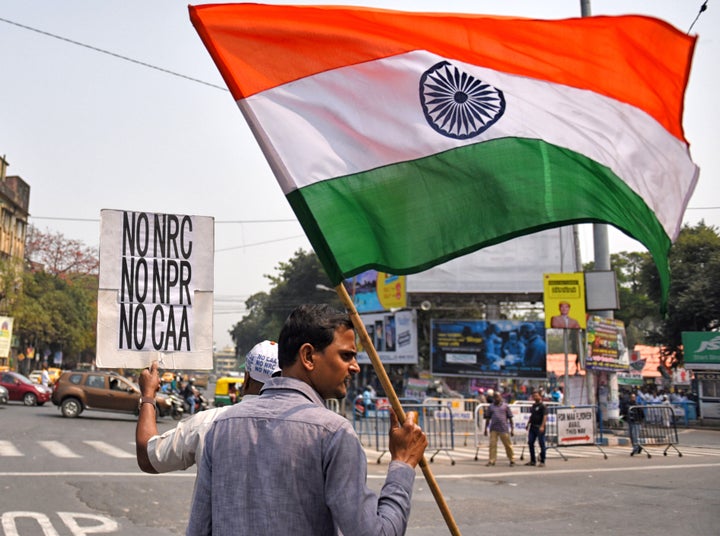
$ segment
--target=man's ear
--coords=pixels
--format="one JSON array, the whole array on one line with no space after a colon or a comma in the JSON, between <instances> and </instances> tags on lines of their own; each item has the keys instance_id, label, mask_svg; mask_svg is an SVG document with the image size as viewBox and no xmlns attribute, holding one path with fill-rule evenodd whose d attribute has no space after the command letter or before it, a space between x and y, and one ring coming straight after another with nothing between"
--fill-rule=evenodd
<instances>
[{"instance_id":1,"label":"man's ear","mask_svg":"<svg viewBox=\"0 0 720 536\"><path fill-rule=\"evenodd\" d=\"M315 368L314 351L313 345L309 343L305 343L300 347L299 352L299 360L302 365L303 369L310 371Z\"/></svg>"}]
</instances>

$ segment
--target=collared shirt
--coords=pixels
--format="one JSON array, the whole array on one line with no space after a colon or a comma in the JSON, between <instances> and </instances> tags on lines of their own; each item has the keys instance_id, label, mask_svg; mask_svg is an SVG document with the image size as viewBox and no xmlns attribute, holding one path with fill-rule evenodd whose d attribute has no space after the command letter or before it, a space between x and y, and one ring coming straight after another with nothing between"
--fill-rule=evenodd
<instances>
[{"instance_id":1,"label":"collared shirt","mask_svg":"<svg viewBox=\"0 0 720 536\"><path fill-rule=\"evenodd\" d=\"M163 473L186 469L194 464L201 458L206 434L214 420L232 406L224 406L220 408L215 408L197 413L182 421L174 428L162 434L151 437L147 445L148 457L154 469L159 473ZM245 395L240 402L258 397L257 395Z\"/></svg>"},{"instance_id":2,"label":"collared shirt","mask_svg":"<svg viewBox=\"0 0 720 536\"><path fill-rule=\"evenodd\" d=\"M508 405L504 402L499 405L493 403L486 409L486 420L489 421L489 427L490 431L502 433L510 433L509 423L512 423L512 413Z\"/></svg>"},{"instance_id":3,"label":"collared shirt","mask_svg":"<svg viewBox=\"0 0 720 536\"><path fill-rule=\"evenodd\" d=\"M366 486L367 458L349 420L325 408L324 402L317 392L304 382L291 378L279 377L266 382L259 398L234 406L214 421L207 435L194 492L187 535L226 535L230 534L320 536L337 534L374 536L404 534L408 523L415 470L404 462L392 461L380 497Z\"/></svg>"}]
</instances>

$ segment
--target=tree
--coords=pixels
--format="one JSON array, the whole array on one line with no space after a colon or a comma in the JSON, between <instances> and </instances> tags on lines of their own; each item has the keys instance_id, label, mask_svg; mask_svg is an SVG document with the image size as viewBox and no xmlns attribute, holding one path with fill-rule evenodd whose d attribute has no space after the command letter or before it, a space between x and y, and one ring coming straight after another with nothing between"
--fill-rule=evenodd
<instances>
[{"instance_id":1,"label":"tree","mask_svg":"<svg viewBox=\"0 0 720 536\"><path fill-rule=\"evenodd\" d=\"M42 272L25 272L23 279L23 293L17 304L13 313L15 320L15 331L24 346L34 346L37 356L61 350L66 361L81 361L95 353L97 308L97 277L88 275L74 274L64 277Z\"/></svg>"},{"instance_id":2,"label":"tree","mask_svg":"<svg viewBox=\"0 0 720 536\"><path fill-rule=\"evenodd\" d=\"M620 309L614 312L615 318L624 322L628 339L628 343L631 348L638 344L646 344L650 342L648 336L660 320L659 307L659 302L649 297L646 289L647 285L643 276L647 267L655 268L650 254L646 252L624 252L611 254L611 268L615 271ZM595 263L591 262L584 266L585 271L592 271Z\"/></svg>"},{"instance_id":3,"label":"tree","mask_svg":"<svg viewBox=\"0 0 720 536\"><path fill-rule=\"evenodd\" d=\"M99 255L97 249L84 245L82 241L66 238L62 233L49 231L42 232L30 224L27 231L25 246L25 258L32 265L40 264L45 272L60 277L65 277L69 274L97 274L99 267Z\"/></svg>"},{"instance_id":4,"label":"tree","mask_svg":"<svg viewBox=\"0 0 720 536\"><path fill-rule=\"evenodd\" d=\"M262 339L277 340L281 328L288 315L301 303L327 303L341 309L342 304L336 294L323 289L331 284L315 253L299 249L289 261L278 263L275 275L264 275L270 282L271 288L269 292L260 292L251 296L245 303L248 313L241 321L234 325L230 332L238 355L243 355Z\"/></svg>"},{"instance_id":5,"label":"tree","mask_svg":"<svg viewBox=\"0 0 720 536\"><path fill-rule=\"evenodd\" d=\"M695 227L683 226L678 238L670 251L669 260L672 277L667 315L659 323L659 327L650 334L650 340L664 348L662 352L665 366L672 368L682 365L683 360L681 335L683 331L712 331L720 329L720 287L717 283L717 277L720 272L720 236L717 229L701 221ZM659 279L652 263L648 261L642 267L642 277L650 299L658 300L660 293Z\"/></svg>"}]
</instances>

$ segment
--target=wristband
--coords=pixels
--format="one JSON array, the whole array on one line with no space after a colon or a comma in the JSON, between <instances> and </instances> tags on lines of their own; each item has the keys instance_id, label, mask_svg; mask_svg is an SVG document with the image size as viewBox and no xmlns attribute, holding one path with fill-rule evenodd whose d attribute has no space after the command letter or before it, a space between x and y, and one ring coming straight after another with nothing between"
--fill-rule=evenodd
<instances>
[{"instance_id":1,"label":"wristband","mask_svg":"<svg viewBox=\"0 0 720 536\"><path fill-rule=\"evenodd\" d=\"M156 403L155 398L149 397L144 397L144 396L139 399L138 406L138 410L140 410L143 404L150 404L154 407L155 411L157 411L157 407Z\"/></svg>"}]
</instances>

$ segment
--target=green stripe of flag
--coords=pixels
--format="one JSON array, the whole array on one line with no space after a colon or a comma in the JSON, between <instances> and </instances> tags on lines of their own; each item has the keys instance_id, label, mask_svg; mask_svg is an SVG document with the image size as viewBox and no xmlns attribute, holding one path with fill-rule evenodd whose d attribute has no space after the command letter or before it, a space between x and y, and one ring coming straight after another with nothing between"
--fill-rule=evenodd
<instances>
[{"instance_id":1,"label":"green stripe of flag","mask_svg":"<svg viewBox=\"0 0 720 536\"><path fill-rule=\"evenodd\" d=\"M439 263L529 232L580 222L607 222L626 232L646 246L656 262L664 290L669 285L667 256L671 243L655 215L637 194L609 169L577 153L534 139L506 138L463 147L428 157L321 182L292 192L287 196L309 239L334 284L371 268L397 274L416 273Z\"/></svg>"}]
</instances>

